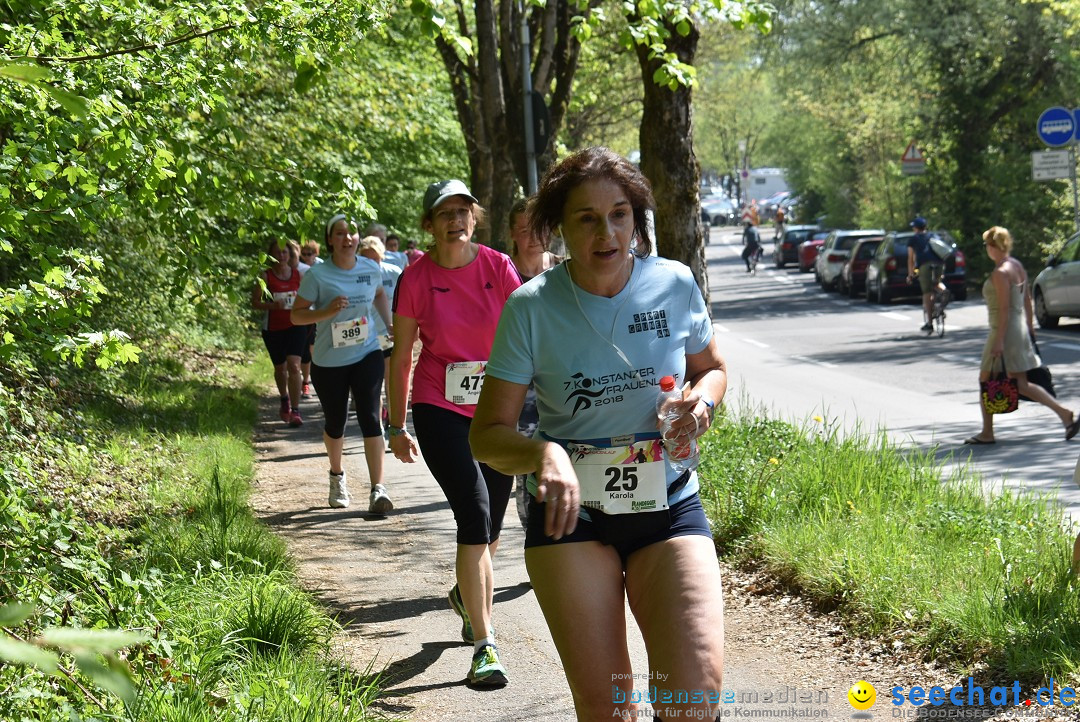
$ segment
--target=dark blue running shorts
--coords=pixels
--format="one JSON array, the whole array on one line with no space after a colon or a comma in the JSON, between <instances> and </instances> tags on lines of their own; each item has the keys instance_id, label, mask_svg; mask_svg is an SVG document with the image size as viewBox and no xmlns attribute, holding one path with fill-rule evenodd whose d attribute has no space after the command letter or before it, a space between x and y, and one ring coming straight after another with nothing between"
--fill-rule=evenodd
<instances>
[{"instance_id":1,"label":"dark blue running shorts","mask_svg":"<svg viewBox=\"0 0 1080 722\"><path fill-rule=\"evenodd\" d=\"M530 496L526 529L525 548L589 541L608 543L615 548L624 563L633 552L655 543L676 537L696 535L712 538L711 530L699 496L697 493L672 505L665 511L615 515L601 515L593 509L587 509L590 516L599 515L601 522L579 519L574 532L556 541L544 533L544 504L536 501L535 497Z\"/></svg>"}]
</instances>

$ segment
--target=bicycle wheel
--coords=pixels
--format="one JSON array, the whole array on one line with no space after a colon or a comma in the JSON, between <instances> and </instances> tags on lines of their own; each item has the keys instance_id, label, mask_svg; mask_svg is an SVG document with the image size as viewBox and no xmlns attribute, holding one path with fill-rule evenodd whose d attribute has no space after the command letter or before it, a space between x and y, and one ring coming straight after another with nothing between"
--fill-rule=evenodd
<instances>
[{"instance_id":1,"label":"bicycle wheel","mask_svg":"<svg viewBox=\"0 0 1080 722\"><path fill-rule=\"evenodd\" d=\"M942 310L934 316L933 322L934 330L940 338L945 334L945 321L946 315L944 311Z\"/></svg>"}]
</instances>

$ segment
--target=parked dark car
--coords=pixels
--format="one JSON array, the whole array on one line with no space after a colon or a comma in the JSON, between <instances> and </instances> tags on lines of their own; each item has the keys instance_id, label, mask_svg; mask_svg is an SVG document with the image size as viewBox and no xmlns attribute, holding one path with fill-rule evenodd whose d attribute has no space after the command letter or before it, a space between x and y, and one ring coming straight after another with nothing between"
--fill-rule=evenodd
<instances>
[{"instance_id":1,"label":"parked dark car","mask_svg":"<svg viewBox=\"0 0 1080 722\"><path fill-rule=\"evenodd\" d=\"M780 191L760 201L759 205L761 220L769 220L775 217L776 210L785 199L791 196L791 191Z\"/></svg>"},{"instance_id":2,"label":"parked dark car","mask_svg":"<svg viewBox=\"0 0 1080 722\"><path fill-rule=\"evenodd\" d=\"M798 216L800 197L793 194L783 199L778 205L778 209L782 209L788 222L794 221Z\"/></svg>"},{"instance_id":3,"label":"parked dark car","mask_svg":"<svg viewBox=\"0 0 1080 722\"><path fill-rule=\"evenodd\" d=\"M907 263L908 243L914 232L890 232L876 251L866 270L865 293L867 300L884 304L896 298L922 296L917 278L908 284L907 277ZM956 245L955 241L947 231L927 231L932 236L936 236L950 245L954 251L944 260L943 281L955 300L967 299L966 276L966 260L964 254Z\"/></svg>"},{"instance_id":4,"label":"parked dark car","mask_svg":"<svg viewBox=\"0 0 1080 722\"><path fill-rule=\"evenodd\" d=\"M812 234L820 229L815 225L791 225L786 227L783 237L774 241L773 260L776 268L784 268L785 264L798 262L798 246L804 241L809 240Z\"/></svg>"},{"instance_id":5,"label":"parked dark car","mask_svg":"<svg viewBox=\"0 0 1080 722\"><path fill-rule=\"evenodd\" d=\"M852 298L858 297L865 289L866 270L878 247L884 240L870 238L858 241L851 251L849 259L844 265L837 283L838 290Z\"/></svg>"},{"instance_id":6,"label":"parked dark car","mask_svg":"<svg viewBox=\"0 0 1080 722\"><path fill-rule=\"evenodd\" d=\"M726 196L709 196L701 200L702 221L707 226L736 225L739 217L734 202Z\"/></svg>"},{"instance_id":7,"label":"parked dark car","mask_svg":"<svg viewBox=\"0 0 1080 722\"><path fill-rule=\"evenodd\" d=\"M826 230L820 230L812 233L809 239L801 243L797 250L799 269L800 272L807 273L813 270L819 250L824 243L830 231Z\"/></svg>"},{"instance_id":8,"label":"parked dark car","mask_svg":"<svg viewBox=\"0 0 1080 722\"><path fill-rule=\"evenodd\" d=\"M1046 268L1039 273L1033 284L1034 308L1036 318L1041 328L1056 328L1061 316L1080 317L1080 233L1068 239L1060 252L1049 257Z\"/></svg>"}]
</instances>

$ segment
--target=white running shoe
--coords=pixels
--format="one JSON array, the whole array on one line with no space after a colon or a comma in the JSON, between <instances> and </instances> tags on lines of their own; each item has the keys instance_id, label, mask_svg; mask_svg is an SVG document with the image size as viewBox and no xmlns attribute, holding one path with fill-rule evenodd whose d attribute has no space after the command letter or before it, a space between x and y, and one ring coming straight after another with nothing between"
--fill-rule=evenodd
<instances>
[{"instance_id":1,"label":"white running shoe","mask_svg":"<svg viewBox=\"0 0 1080 722\"><path fill-rule=\"evenodd\" d=\"M385 489L384 485L378 484L371 489L369 504L369 513L380 515L385 515L393 509L393 504Z\"/></svg>"},{"instance_id":2,"label":"white running shoe","mask_svg":"<svg viewBox=\"0 0 1080 722\"><path fill-rule=\"evenodd\" d=\"M329 506L333 508L347 508L351 502L346 483L346 475L344 470L341 475L329 474Z\"/></svg>"}]
</instances>

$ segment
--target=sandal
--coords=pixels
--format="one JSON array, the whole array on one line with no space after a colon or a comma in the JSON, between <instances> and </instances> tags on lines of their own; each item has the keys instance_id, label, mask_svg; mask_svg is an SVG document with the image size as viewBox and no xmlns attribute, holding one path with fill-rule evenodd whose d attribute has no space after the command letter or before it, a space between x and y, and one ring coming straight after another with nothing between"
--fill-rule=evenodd
<instances>
[{"instance_id":1,"label":"sandal","mask_svg":"<svg viewBox=\"0 0 1080 722\"><path fill-rule=\"evenodd\" d=\"M976 435L964 440L963 443L965 445L991 445L996 443L996 440L985 440L981 439Z\"/></svg>"},{"instance_id":2,"label":"sandal","mask_svg":"<svg viewBox=\"0 0 1080 722\"><path fill-rule=\"evenodd\" d=\"M1080 417L1075 412L1073 422L1066 427L1065 440L1067 441L1075 437L1080 430Z\"/></svg>"}]
</instances>

